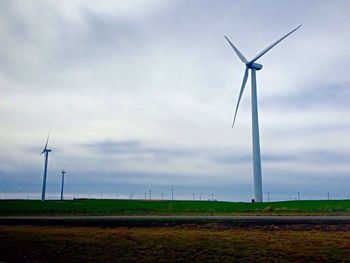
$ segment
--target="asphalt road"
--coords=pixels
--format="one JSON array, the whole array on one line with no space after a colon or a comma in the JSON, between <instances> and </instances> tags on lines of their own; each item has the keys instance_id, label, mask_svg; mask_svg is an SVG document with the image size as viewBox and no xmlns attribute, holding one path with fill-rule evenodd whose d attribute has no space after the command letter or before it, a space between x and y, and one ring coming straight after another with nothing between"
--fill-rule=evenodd
<instances>
[{"instance_id":1,"label":"asphalt road","mask_svg":"<svg viewBox=\"0 0 350 263\"><path fill-rule=\"evenodd\" d=\"M7 225L17 225L21 224L38 225L61 225L84 226L163 226L187 224L208 224L212 223L226 225L277 225L300 224L350 224L350 216L206 216L200 215L186 216L178 215L176 216L0 216L0 224Z\"/></svg>"}]
</instances>

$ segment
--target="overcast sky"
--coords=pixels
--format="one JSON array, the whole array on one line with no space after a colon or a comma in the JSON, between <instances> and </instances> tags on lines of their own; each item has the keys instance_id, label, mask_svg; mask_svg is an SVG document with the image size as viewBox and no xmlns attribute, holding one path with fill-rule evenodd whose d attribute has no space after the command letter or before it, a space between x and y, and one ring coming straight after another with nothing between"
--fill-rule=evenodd
<instances>
[{"instance_id":1,"label":"overcast sky","mask_svg":"<svg viewBox=\"0 0 350 263\"><path fill-rule=\"evenodd\" d=\"M252 57L284 34L301 24L301 28L259 60L264 67L257 75L264 196L269 191L272 199L288 199L299 191L303 198L325 198L328 191L333 198L344 198L350 194L350 62L350 1L165 1L161 0L97 1L12 1L0 0L0 193L40 193L44 160L41 154L49 129L52 129L49 146L53 150L49 157L48 192L57 194L60 190L60 172L63 167L67 169L66 192L72 194L98 193L127 195L134 191L137 197L152 188L156 198L162 191L169 196L171 187L175 187L178 196L191 198L193 192L208 199L212 192L219 199L249 201L253 196L251 149L250 82L247 87L241 103L235 128L230 128L244 70L244 66L223 37L227 35L248 59Z\"/></svg>"}]
</instances>

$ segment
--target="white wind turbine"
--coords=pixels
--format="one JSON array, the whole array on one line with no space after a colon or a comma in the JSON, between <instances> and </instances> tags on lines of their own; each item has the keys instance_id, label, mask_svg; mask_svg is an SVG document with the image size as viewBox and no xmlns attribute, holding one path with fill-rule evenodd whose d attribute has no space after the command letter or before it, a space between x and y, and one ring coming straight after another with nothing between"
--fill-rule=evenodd
<instances>
[{"instance_id":1,"label":"white wind turbine","mask_svg":"<svg viewBox=\"0 0 350 263\"><path fill-rule=\"evenodd\" d=\"M66 172L64 169L61 171L62 176L61 189L61 193L60 200L63 200L64 186L64 180Z\"/></svg>"},{"instance_id":2,"label":"white wind turbine","mask_svg":"<svg viewBox=\"0 0 350 263\"><path fill-rule=\"evenodd\" d=\"M250 68L251 72L251 96L252 118L252 131L253 165L254 183L254 187L255 201L259 202L263 202L262 191L261 162L260 151L259 129L258 118L258 112L256 84L256 71L262 69L262 65L255 62L276 45L291 34L301 27L300 25L284 36L272 44L255 56L252 60L248 61L243 55L232 43L226 36L224 36L240 59L246 66L246 67L242 83L234 116L232 127L234 126L238 109L243 92L248 78L249 70Z\"/></svg>"},{"instance_id":3,"label":"white wind turbine","mask_svg":"<svg viewBox=\"0 0 350 263\"><path fill-rule=\"evenodd\" d=\"M47 174L48 158L49 152L53 151L52 150L47 148L50 134L51 133L51 129L49 132L45 146L41 154L45 154L44 169L43 183L42 188L42 192L41 201L45 201L46 184Z\"/></svg>"}]
</instances>

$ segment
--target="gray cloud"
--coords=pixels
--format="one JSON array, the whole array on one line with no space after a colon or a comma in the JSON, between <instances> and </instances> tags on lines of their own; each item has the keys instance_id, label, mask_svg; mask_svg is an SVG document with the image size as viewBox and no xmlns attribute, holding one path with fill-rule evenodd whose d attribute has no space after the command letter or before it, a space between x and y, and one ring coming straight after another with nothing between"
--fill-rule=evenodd
<instances>
[{"instance_id":1,"label":"gray cloud","mask_svg":"<svg viewBox=\"0 0 350 263\"><path fill-rule=\"evenodd\" d=\"M230 187L248 201L251 195L251 142L249 84L246 89L235 129L230 128L232 113L241 82L244 67L225 41L223 35L228 35L247 57L251 57L296 25L303 23L302 29L261 58L264 68L258 75L261 139L265 186L272 192L278 189L281 199L284 192L295 191L302 181L305 192L316 193L314 182L316 177L319 189L331 188L344 194L349 165L349 75L349 2L262 1L246 2L183 1L169 2L157 0L135 1L59 1L39 1L28 3L21 1L1 1L0 6L0 76L1 93L0 120L2 124L0 131L0 175L2 191L33 191L40 188L43 160L37 153L43 145L49 127L53 131L50 146L53 150L50 156L51 189L55 189L60 169L65 165L74 175L71 180L75 191L79 191L79 182L86 182L80 191L112 191L113 186L122 182L125 189L132 189L133 185L144 186L177 184L195 188L200 183L206 192L220 187L223 196L232 198ZM247 14L260 23L247 24ZM289 180L281 179L281 174L286 175Z\"/></svg>"},{"instance_id":2,"label":"gray cloud","mask_svg":"<svg viewBox=\"0 0 350 263\"><path fill-rule=\"evenodd\" d=\"M101 142L88 143L81 145L81 146L98 154L104 153L102 154L123 155L150 155L156 157L160 159L174 157L189 157L193 154L190 150L176 149L170 149L153 147L149 146L144 143L137 141L103 141Z\"/></svg>"},{"instance_id":3,"label":"gray cloud","mask_svg":"<svg viewBox=\"0 0 350 263\"><path fill-rule=\"evenodd\" d=\"M279 108L279 109L290 108L298 110L302 110L306 111L312 109L316 109L320 108L323 110L331 109L348 110L350 106L348 102L348 98L350 97L350 83L338 83L330 84L326 86L321 84L316 86L306 87L302 90L300 90L287 96L280 95L269 98L265 98L263 103L265 107L274 109Z\"/></svg>"},{"instance_id":4,"label":"gray cloud","mask_svg":"<svg viewBox=\"0 0 350 263\"><path fill-rule=\"evenodd\" d=\"M285 154L287 153L271 154L263 152L261 158L264 163L279 163L281 162L298 163L302 162L306 164L342 164L346 164L350 162L350 153L346 152L327 151L322 149L316 149L312 150L307 150L296 152ZM230 152L223 154L219 155L211 156L212 161L224 164L242 164L251 163L252 159L252 156L248 154L239 154ZM208 151L206 154L211 155Z\"/></svg>"}]
</instances>

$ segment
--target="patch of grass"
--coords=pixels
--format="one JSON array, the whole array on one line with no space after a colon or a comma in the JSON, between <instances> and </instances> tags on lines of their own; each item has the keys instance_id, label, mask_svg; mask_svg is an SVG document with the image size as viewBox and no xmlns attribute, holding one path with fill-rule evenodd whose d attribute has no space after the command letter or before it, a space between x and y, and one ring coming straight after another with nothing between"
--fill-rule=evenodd
<instances>
[{"instance_id":1,"label":"patch of grass","mask_svg":"<svg viewBox=\"0 0 350 263\"><path fill-rule=\"evenodd\" d=\"M253 214L292 214L349 214L350 210L350 200L323 200L301 201L291 201L260 203L205 201L166 201L132 200L66 200L62 201L56 200L50 200L43 202L36 200L0 200L0 215L98 215L151 215L182 214Z\"/></svg>"},{"instance_id":2,"label":"patch of grass","mask_svg":"<svg viewBox=\"0 0 350 263\"><path fill-rule=\"evenodd\" d=\"M271 206L268 206L263 209L261 210L264 212L272 212L273 210Z\"/></svg>"}]
</instances>

